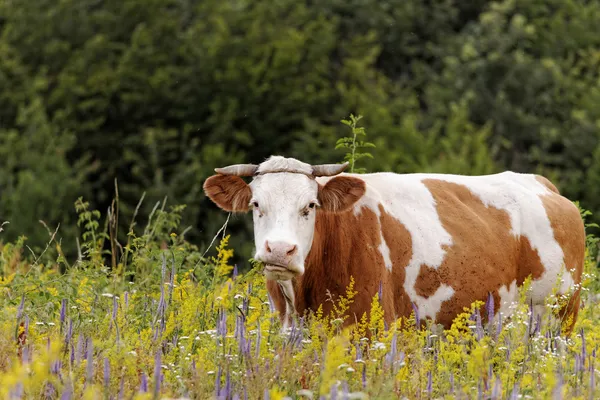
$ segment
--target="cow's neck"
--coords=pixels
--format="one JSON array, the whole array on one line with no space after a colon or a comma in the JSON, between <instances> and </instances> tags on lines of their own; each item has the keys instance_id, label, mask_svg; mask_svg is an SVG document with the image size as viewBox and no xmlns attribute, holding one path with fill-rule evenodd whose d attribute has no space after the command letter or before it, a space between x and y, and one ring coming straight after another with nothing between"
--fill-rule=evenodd
<instances>
[{"instance_id":1,"label":"cow's neck","mask_svg":"<svg viewBox=\"0 0 600 400\"><path fill-rule=\"evenodd\" d=\"M329 213L317 211L313 244L305 262L305 274L296 283L296 309L301 314L309 308L315 311L319 304L323 304L323 309L326 315L333 305L327 299L327 291L333 294L336 299L341 295L345 294L346 289L350 282L350 268L352 251L356 246L356 239L364 235L357 234L362 227L351 224L355 219L351 211L343 213Z\"/></svg>"}]
</instances>

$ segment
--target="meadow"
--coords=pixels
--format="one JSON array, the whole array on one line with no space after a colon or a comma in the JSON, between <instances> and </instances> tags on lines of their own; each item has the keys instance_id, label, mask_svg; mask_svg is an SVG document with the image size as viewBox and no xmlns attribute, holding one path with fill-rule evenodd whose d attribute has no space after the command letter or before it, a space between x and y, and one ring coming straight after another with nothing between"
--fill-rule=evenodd
<instances>
[{"instance_id":1,"label":"meadow","mask_svg":"<svg viewBox=\"0 0 600 400\"><path fill-rule=\"evenodd\" d=\"M374 294L369 315L356 316L356 324L345 324L357 288L352 280L343 297L327 299L333 303L331 314L325 315L322 310L295 318L290 328L283 329L267 290L260 263L250 259L251 269L241 274L233 263L226 221L205 250L186 240L187 229L181 224L185 205L167 206L167 198L155 204L144 227L137 227L136 214L144 198L140 200L129 226L126 243L118 241L119 198L117 185L115 199L104 217L80 197L75 204L81 236L77 240L78 260L69 264L55 230L48 229L48 244L38 254L28 245L25 235L0 247L0 397L10 399L34 398L135 399L181 398L192 399L309 399L468 398L487 399L550 398L599 399L597 354L600 343L600 279L597 266L598 238L588 233L585 269L581 289L583 305L571 336L563 333L570 320L562 324L553 316L569 299L554 292L547 300L545 317L535 319L526 298L530 283L526 280L510 318L494 317L494 297L475 302L458 317L448 331L421 319L416 308L410 318L386 324L379 294ZM350 128L350 136L338 139L337 148L345 149L350 171L364 172L355 162L371 156L365 130L357 125L361 116L341 121ZM581 209L582 218L589 218L591 213ZM586 229L598 227L591 222Z\"/></svg>"},{"instance_id":2,"label":"meadow","mask_svg":"<svg viewBox=\"0 0 600 400\"><path fill-rule=\"evenodd\" d=\"M115 212L111 211L105 219L81 199L76 203L81 231L79 260L69 265L51 229L47 248L39 255L28 248L26 238L2 244L0 266L0 398L28 398L143 399L147 398L234 399L281 399L288 398L325 399L452 398L555 398L589 399L600 398L598 355L600 340L600 288L594 254L596 239L588 234L588 251L582 293L583 305L573 333L568 339L561 335L561 326L550 317L534 321L525 298L527 284L510 320L482 320L480 309L494 304L478 302L456 319L451 329L443 331L427 322L423 329L415 329L418 314L400 324L385 325L378 295L374 296L371 311L352 328L341 328L357 288L350 284L344 297L331 299L336 305L330 316L319 312L299 319L284 333L267 292L259 264L243 275L229 262L233 254L225 228L216 235L214 247L202 251L185 239L185 229L180 228L183 206L170 207L158 203L141 235L134 234L133 222L126 245L111 248ZM548 298L548 314L561 303L560 297Z\"/></svg>"}]
</instances>

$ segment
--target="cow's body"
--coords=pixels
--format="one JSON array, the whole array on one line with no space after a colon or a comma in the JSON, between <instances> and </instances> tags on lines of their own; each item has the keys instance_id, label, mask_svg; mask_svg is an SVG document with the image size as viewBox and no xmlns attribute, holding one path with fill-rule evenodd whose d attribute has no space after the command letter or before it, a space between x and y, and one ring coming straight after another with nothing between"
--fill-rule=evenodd
<instances>
[{"instance_id":1,"label":"cow's body","mask_svg":"<svg viewBox=\"0 0 600 400\"><path fill-rule=\"evenodd\" d=\"M476 300L485 300L492 293L496 310L506 316L510 314L509 305L517 299L517 290L528 276L533 277L531 302L539 309L560 278L559 293L565 293L580 283L585 249L584 227L577 207L561 195L549 181L539 176L507 172L485 176L465 176L434 174L401 174L386 173L351 175L366 182L366 192L351 210L341 213L317 212L312 249L305 262L305 274L294 279L296 310L301 313L308 309L315 310L322 304L326 313L332 305L326 301L328 291L336 297L343 294L353 275L358 293L350 310L358 319L370 309L371 301L382 283L382 301L387 321L410 315L414 302L422 318L430 318L448 327L456 315ZM281 314L285 315L285 305L281 291L275 281L268 281L268 288ZM576 318L579 304L577 289L566 313ZM317 178L317 182L322 186L331 178Z\"/></svg>"},{"instance_id":2,"label":"cow's body","mask_svg":"<svg viewBox=\"0 0 600 400\"><path fill-rule=\"evenodd\" d=\"M264 262L269 291L286 323L293 309L300 313L323 306L326 314L332 305L327 300L329 292L335 298L345 293L352 276L358 293L349 310L355 316L347 320L353 322L369 311L373 297L381 286L383 306L387 322L410 315L415 304L422 319L429 318L448 327L454 318L474 301L487 299L492 293L496 312L510 315L510 304L517 299L518 289L528 276L532 277L531 300L537 313L542 310L545 299L557 283L560 294L575 290L562 315L575 318L579 308L579 286L584 261L585 237L583 222L576 206L561 195L548 180L540 176L508 172L485 176L380 173L359 175L339 174L345 166L331 165L312 166L294 159L274 156L259 165L238 165L217 169L218 174L207 179L203 189L214 202L227 211L253 211L256 258ZM239 176L254 176L249 185Z\"/></svg>"}]
</instances>

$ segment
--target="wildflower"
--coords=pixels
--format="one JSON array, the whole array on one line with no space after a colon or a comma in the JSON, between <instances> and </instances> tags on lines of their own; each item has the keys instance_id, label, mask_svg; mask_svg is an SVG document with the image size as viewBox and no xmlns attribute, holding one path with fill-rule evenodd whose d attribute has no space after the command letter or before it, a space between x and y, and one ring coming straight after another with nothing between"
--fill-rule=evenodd
<instances>
[{"instance_id":1,"label":"wildflower","mask_svg":"<svg viewBox=\"0 0 600 400\"><path fill-rule=\"evenodd\" d=\"M427 392L430 397L431 395L433 390L432 387L432 375L431 371L428 371L427 374Z\"/></svg>"},{"instance_id":2,"label":"wildflower","mask_svg":"<svg viewBox=\"0 0 600 400\"><path fill-rule=\"evenodd\" d=\"M420 327L420 319L417 305L413 302L411 302L411 303L415 317L415 324L417 329L421 328Z\"/></svg>"},{"instance_id":3,"label":"wildflower","mask_svg":"<svg viewBox=\"0 0 600 400\"><path fill-rule=\"evenodd\" d=\"M366 368L366 364L363 364L362 377L362 385L363 389L366 389L367 385L367 377Z\"/></svg>"},{"instance_id":4,"label":"wildflower","mask_svg":"<svg viewBox=\"0 0 600 400\"><path fill-rule=\"evenodd\" d=\"M86 350L86 358L87 362L86 367L86 381L87 383L91 383L93 378L93 344L92 339L88 339L87 341Z\"/></svg>"},{"instance_id":5,"label":"wildflower","mask_svg":"<svg viewBox=\"0 0 600 400\"><path fill-rule=\"evenodd\" d=\"M500 378L496 378L492 391L491 398L493 400L501 398L501 382Z\"/></svg>"},{"instance_id":6,"label":"wildflower","mask_svg":"<svg viewBox=\"0 0 600 400\"><path fill-rule=\"evenodd\" d=\"M488 293L488 298L486 303L486 307L488 319L488 324L489 322L490 326L493 321L494 317L494 298L491 292Z\"/></svg>"},{"instance_id":7,"label":"wildflower","mask_svg":"<svg viewBox=\"0 0 600 400\"><path fill-rule=\"evenodd\" d=\"M72 386L71 384L67 384L61 395L60 400L71 400L73 395Z\"/></svg>"},{"instance_id":8,"label":"wildflower","mask_svg":"<svg viewBox=\"0 0 600 400\"><path fill-rule=\"evenodd\" d=\"M146 374L143 372L142 371L140 387L139 392L143 393L147 393L148 389L148 383Z\"/></svg>"},{"instance_id":9,"label":"wildflower","mask_svg":"<svg viewBox=\"0 0 600 400\"><path fill-rule=\"evenodd\" d=\"M154 375L154 394L155 398L157 398L160 391L161 379L161 356L162 354L160 349L159 349L156 354L155 358Z\"/></svg>"},{"instance_id":10,"label":"wildflower","mask_svg":"<svg viewBox=\"0 0 600 400\"><path fill-rule=\"evenodd\" d=\"M108 358L104 358L104 384L105 388L108 388L110 383L110 362Z\"/></svg>"}]
</instances>

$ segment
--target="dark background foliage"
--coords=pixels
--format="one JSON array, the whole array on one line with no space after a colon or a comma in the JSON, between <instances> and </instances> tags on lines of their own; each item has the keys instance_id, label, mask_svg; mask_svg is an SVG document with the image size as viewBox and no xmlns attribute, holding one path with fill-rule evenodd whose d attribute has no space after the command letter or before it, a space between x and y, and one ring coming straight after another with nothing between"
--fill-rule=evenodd
<instances>
[{"instance_id":1,"label":"dark background foliage","mask_svg":"<svg viewBox=\"0 0 600 400\"><path fill-rule=\"evenodd\" d=\"M369 171L419 172L424 171L470 174L485 174L507 169L544 174L553 180L564 194L600 215L600 5L597 1L571 0L438 1L404 0L251 1L247 0L0 0L0 220L10 221L2 240L9 241L25 233L33 250L44 247L50 230L59 223L63 249L75 256L76 216L73 204L80 195L104 213L110 205L118 181L121 216L120 238L124 241L136 204L146 192L137 220L144 222L157 202L167 197L167 204L187 204L182 223L191 227L186 236L203 248L227 218L202 194L202 183L215 167L238 162L259 162L273 153L291 156L313 163L338 162L344 151L333 151L336 140L348 132L339 121L352 113L363 114L374 158L361 160ZM248 216L235 216L227 227L242 262L252 253L251 222Z\"/></svg>"}]
</instances>

